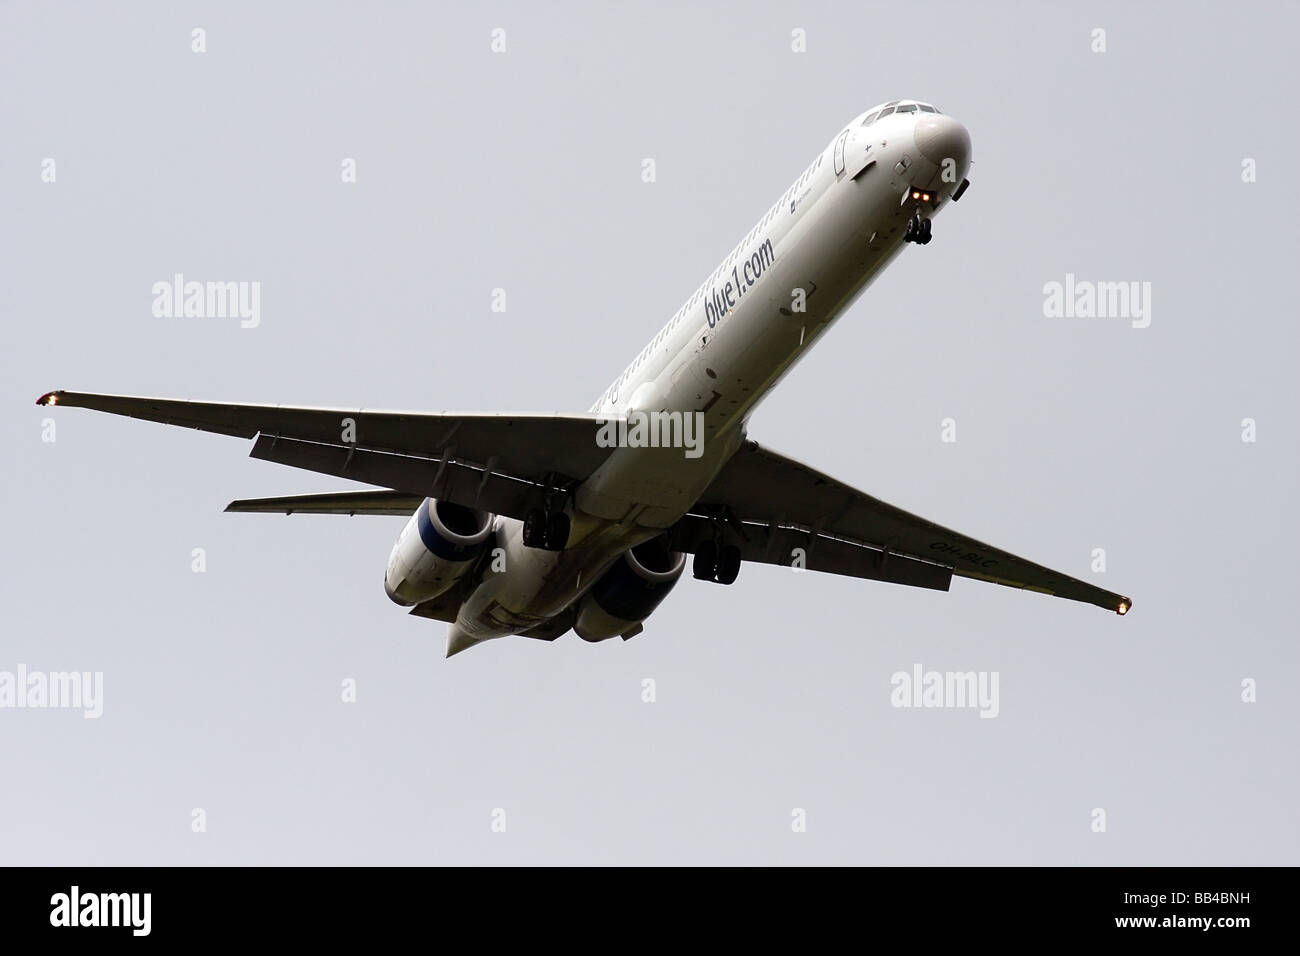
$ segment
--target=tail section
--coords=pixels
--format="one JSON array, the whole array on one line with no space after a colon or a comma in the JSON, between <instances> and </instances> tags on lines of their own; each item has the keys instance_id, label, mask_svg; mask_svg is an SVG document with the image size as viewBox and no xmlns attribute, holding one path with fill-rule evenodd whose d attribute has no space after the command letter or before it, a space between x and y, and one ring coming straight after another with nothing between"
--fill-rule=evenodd
<instances>
[{"instance_id":1,"label":"tail section","mask_svg":"<svg viewBox=\"0 0 1300 956\"><path fill-rule=\"evenodd\" d=\"M451 623L448 628L447 637L446 657L449 658L480 643L466 634L456 623Z\"/></svg>"}]
</instances>

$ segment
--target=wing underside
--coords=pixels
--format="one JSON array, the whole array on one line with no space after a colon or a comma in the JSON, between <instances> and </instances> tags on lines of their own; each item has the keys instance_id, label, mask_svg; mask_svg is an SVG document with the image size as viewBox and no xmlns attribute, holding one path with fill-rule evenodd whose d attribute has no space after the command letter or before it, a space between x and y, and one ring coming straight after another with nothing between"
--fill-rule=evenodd
<instances>
[{"instance_id":1,"label":"wing underside","mask_svg":"<svg viewBox=\"0 0 1300 956\"><path fill-rule=\"evenodd\" d=\"M420 496L388 490L297 495L235 500L224 509L228 512L298 514L357 515L389 515L405 517L411 515L424 499Z\"/></svg>"},{"instance_id":2,"label":"wing underside","mask_svg":"<svg viewBox=\"0 0 1300 956\"><path fill-rule=\"evenodd\" d=\"M573 487L593 473L611 452L596 439L604 420L591 415L419 413L217 403L60 391L44 394L37 404L80 407L255 440L250 456L377 486L386 490L240 500L230 504L228 511L285 513L410 515L426 495L520 519L544 504L549 490ZM691 512L669 530L674 547L688 553L723 534L739 542L742 560L783 565L945 591L957 575L1088 603L1124 614L1131 606L1130 599L1006 552L885 503L798 462L748 442L728 462Z\"/></svg>"},{"instance_id":3,"label":"wing underside","mask_svg":"<svg viewBox=\"0 0 1300 956\"><path fill-rule=\"evenodd\" d=\"M807 466L749 442L728 463L694 509L673 531L675 547L690 552L728 527L741 542L742 559L789 566L800 561L809 569L947 591L951 576L956 575L1088 603L1123 614L1131 607L1131 600L965 536L867 495Z\"/></svg>"},{"instance_id":4,"label":"wing underside","mask_svg":"<svg viewBox=\"0 0 1300 956\"><path fill-rule=\"evenodd\" d=\"M505 413L427 413L204 402L172 399L57 391L43 395L37 404L78 407L253 440L252 457L343 478L405 494L415 503L405 510L408 515L424 497L431 496L517 518L542 505L548 489L569 487L591 475L610 453L596 440L604 420L592 415ZM391 499L323 501L312 509L304 499L296 508L286 499L286 508L317 513L389 513L378 502ZM272 498L261 507L254 501L236 502L231 511L281 511Z\"/></svg>"}]
</instances>

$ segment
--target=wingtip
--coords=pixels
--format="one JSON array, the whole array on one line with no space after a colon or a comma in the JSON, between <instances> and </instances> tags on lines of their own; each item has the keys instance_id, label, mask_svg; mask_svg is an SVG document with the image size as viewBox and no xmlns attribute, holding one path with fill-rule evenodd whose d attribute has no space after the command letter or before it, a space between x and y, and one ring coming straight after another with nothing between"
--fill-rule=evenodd
<instances>
[{"instance_id":1,"label":"wingtip","mask_svg":"<svg viewBox=\"0 0 1300 956\"><path fill-rule=\"evenodd\" d=\"M54 390L42 394L36 401L36 406L50 406L57 405L62 394L62 390Z\"/></svg>"},{"instance_id":2,"label":"wingtip","mask_svg":"<svg viewBox=\"0 0 1300 956\"><path fill-rule=\"evenodd\" d=\"M1132 609L1132 600L1127 597L1122 597L1119 602L1116 608L1116 613L1121 616L1125 615Z\"/></svg>"}]
</instances>

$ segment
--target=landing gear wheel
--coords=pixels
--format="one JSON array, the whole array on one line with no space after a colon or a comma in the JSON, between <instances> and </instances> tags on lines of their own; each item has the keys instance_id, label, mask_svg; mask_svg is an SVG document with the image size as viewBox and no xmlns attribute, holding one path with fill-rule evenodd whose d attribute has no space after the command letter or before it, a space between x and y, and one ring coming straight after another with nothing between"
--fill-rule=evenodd
<instances>
[{"instance_id":1,"label":"landing gear wheel","mask_svg":"<svg viewBox=\"0 0 1300 956\"><path fill-rule=\"evenodd\" d=\"M722 548L718 557L716 579L719 584L730 585L737 579L741 564L741 555L738 547L729 545Z\"/></svg>"},{"instance_id":2,"label":"landing gear wheel","mask_svg":"<svg viewBox=\"0 0 1300 956\"><path fill-rule=\"evenodd\" d=\"M568 515L562 512L555 512L550 515L547 521L544 547L551 551L562 551L567 544L570 530L570 520Z\"/></svg>"},{"instance_id":3,"label":"landing gear wheel","mask_svg":"<svg viewBox=\"0 0 1300 956\"><path fill-rule=\"evenodd\" d=\"M919 244L928 244L932 237L932 221L929 219L924 219L920 221L920 230L918 240Z\"/></svg>"},{"instance_id":4,"label":"landing gear wheel","mask_svg":"<svg viewBox=\"0 0 1300 956\"><path fill-rule=\"evenodd\" d=\"M717 572L718 562L718 549L715 543L711 541L707 541L700 544L694 555L692 568L693 578L701 580L713 580Z\"/></svg>"},{"instance_id":5,"label":"landing gear wheel","mask_svg":"<svg viewBox=\"0 0 1300 956\"><path fill-rule=\"evenodd\" d=\"M523 543L525 547L534 548L544 548L546 543L547 521L545 513L538 507L529 511L525 518L523 526Z\"/></svg>"},{"instance_id":6,"label":"landing gear wheel","mask_svg":"<svg viewBox=\"0 0 1300 956\"><path fill-rule=\"evenodd\" d=\"M915 214L909 221L905 232L904 239L905 242L912 242L917 240L918 218Z\"/></svg>"}]
</instances>

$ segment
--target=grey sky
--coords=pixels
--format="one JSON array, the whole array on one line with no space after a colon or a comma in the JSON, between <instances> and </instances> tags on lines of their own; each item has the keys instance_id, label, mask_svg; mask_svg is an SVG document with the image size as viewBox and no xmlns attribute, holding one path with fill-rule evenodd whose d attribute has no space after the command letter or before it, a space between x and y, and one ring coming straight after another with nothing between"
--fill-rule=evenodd
<instances>
[{"instance_id":1,"label":"grey sky","mask_svg":"<svg viewBox=\"0 0 1300 956\"><path fill-rule=\"evenodd\" d=\"M1297 864L1297 477L1294 274L1300 243L1283 202L1297 150L1295 87L1279 80L1300 24L1293 4L917 4L893 10L840 2L642 9L498 4L486 11L349 4L6 4L0 8L0 173L6 277L0 388L6 462L0 669L103 671L105 713L0 709L0 863L772 863ZM966 123L975 145L970 193L936 220L934 243L908 249L757 412L750 436L893 503L1084 579L1095 547L1107 550L1102 585L1134 597L1130 616L959 579L948 594L751 566L730 589L685 579L632 642L500 640L444 662L443 626L410 619L383 596L381 573L401 519L222 514L232 498L344 488L344 483L247 459L247 442L31 403L48 388L233 400L398 408L584 410L847 120L878 101L921 97ZM999 672L1001 714L892 708L890 674L924 668ZM1043 285L1066 277L1152 283L1152 323L1043 317ZM154 318L150 287L173 276L262 283L261 320ZM191 28L207 29L207 53L191 53ZM489 52L492 28L506 29L507 53ZM1258 703L1240 701L1242 679L1258 680ZM339 181L343 158L357 159L357 183ZM1107 833L1090 832L1092 808L1107 810ZM791 809L807 810L807 833L791 832ZM957 420L957 443L938 440L945 417ZM344 678L357 680L357 703L339 701ZM191 572L192 548L206 549L207 573ZM1244 158L1258 161L1258 183L1241 182ZM207 811L207 833L190 832L194 807ZM1106 29L1107 53L1090 52L1095 27ZM807 30L807 53L791 52L793 29ZM1256 443L1240 440L1245 417L1259 423ZM508 294L505 314L488 309L496 287ZM44 158L56 160L57 182L40 182Z\"/></svg>"}]
</instances>

